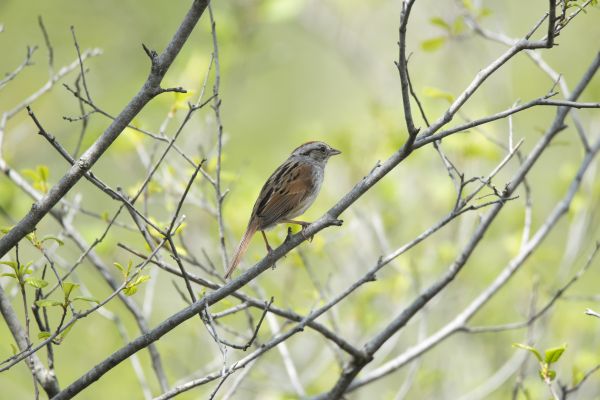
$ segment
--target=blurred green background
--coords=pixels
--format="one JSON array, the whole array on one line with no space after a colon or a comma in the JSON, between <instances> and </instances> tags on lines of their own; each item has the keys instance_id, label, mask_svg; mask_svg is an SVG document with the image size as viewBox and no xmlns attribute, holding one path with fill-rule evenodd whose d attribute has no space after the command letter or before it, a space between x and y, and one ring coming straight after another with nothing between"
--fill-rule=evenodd
<instances>
[{"instance_id":1,"label":"blurred green background","mask_svg":"<svg viewBox=\"0 0 600 400\"><path fill-rule=\"evenodd\" d=\"M227 245L230 253L242 234L261 184L295 147L308 140L324 140L344 153L330 161L322 193L303 219L317 219L375 165L398 149L406 138L397 68L399 1L240 0L214 3L220 51L222 114L224 128L223 185L230 190L224 204ZM4 0L0 2L0 73L12 71L24 58L26 45L38 45L33 64L0 92L0 112L9 110L48 80L47 53L37 19L42 16L53 46L55 71L77 58L69 26L74 26L81 49L100 47L104 53L86 62L88 87L97 106L115 116L143 84L149 69L141 43L161 52L189 7L189 1L74 1L30 2ZM274 296L276 305L305 314L324 301L305 269L307 264L330 298L358 278L382 256L412 239L452 209L456 191L433 147L417 151L342 215L345 226L326 230L296 252L256 280L267 297ZM477 72L501 54L506 47L474 36L463 22L457 2L417 1L410 20L408 45L412 81L431 121L439 117L449 103L436 93L460 94ZM415 297L417 280L422 288L442 274L464 245L483 211L465 215L384 269L376 282L364 286L338 307L324 323L335 321L343 337L358 346L368 340ZM581 191L564 219L519 273L475 318L474 325L516 322L525 319L535 283L539 307L580 268L599 236L597 162L587 175ZM507 205L457 280L377 354L377 365L418 342L419 332L434 332L471 301L518 252L523 224L524 197L521 189L520 198ZM492 376L517 351L510 344L527 341L525 329L478 335L457 334L423 356L407 398L459 398ZM533 329L533 340L541 349L567 343L569 348L557 367L559 379L568 384L574 371L584 371L599 363L600 322L582 314L585 307L600 308L589 296L597 294L600 262L595 261L587 275ZM149 104L135 120L136 126L156 132L170 111L176 113L165 132L172 136L185 113L185 102L197 99L212 53L209 21L205 14L166 77L163 86L181 86L191 91L191 97L164 93ZM554 83L522 53L501 68L466 105L457 120L479 118L546 94ZM530 175L533 198L533 230L537 229L568 187L583 155L571 119ZM65 386L124 344L113 324L97 313L79 322L62 345L56 347L56 366L60 384ZM218 350L198 320L193 318L157 343L171 384L220 369ZM560 34L558 47L541 55L573 88L598 50L600 10L591 7ZM487 175L506 153L491 140L508 143L508 120L502 120L444 140L443 145L450 159L469 177ZM51 184L63 175L66 165L39 135L24 111L7 124L2 155L17 171L48 165ZM149 154L156 142L127 129L92 170L112 187L122 187L131 192L145 177L143 148ZM339 372L334 351L309 330L287 342L306 392L314 395L330 388ZM197 258L204 260L201 250L222 270L215 219L207 210L215 205L210 185L200 178L183 210L187 217L184 240ZM481 24L515 39L524 35L546 10L547 1L481 1L473 6L487 10ZM77 100L59 84L32 105L44 127L71 151L79 140L80 124L62 119L79 115ZM236 398L282 399L296 397L275 349L254 366ZM185 184L192 169L173 153L156 179L155 193L148 203L149 214L164 224L177 201L173 194ZM194 115L178 143L191 158L206 157L208 173L215 173L216 133L214 115L208 106ZM134 298L141 306L151 303L151 327L185 306L167 275L153 271L154 294L150 296L143 287ZM84 398L143 398L130 363L125 361L80 396ZM529 152L556 112L549 107L528 110L513 117L515 139L524 138L523 152ZM3 175L0 179L0 224L7 227L26 213L32 202ZM107 265L127 262L132 256L115 246L121 241L143 249L141 236L116 227L97 249ZM23 363L0 375L0 384L5 398L32 398L31 377ZM394 398L410 369L405 368L352 394L349 398ZM113 213L119 206L86 182L79 182L68 198L80 192L85 209ZM83 262L77 276L99 300L111 293L90 264ZM78 214L74 224L90 243L102 233L106 222ZM548 397L530 359L524 384L534 398ZM105 117L93 115L81 149L91 145L110 123ZM598 110L580 110L579 114L589 135L597 137L600 118ZM106 308L122 317L130 338L140 335L135 323L117 300ZM455 35L434 50L426 41L447 35L431 19L437 16L453 26ZM0 323L0 359L10 357L12 340L5 325ZM138 353L154 395L159 393L146 350ZM511 392L516 378L510 377L486 398L505 399ZM257 237L244 261L247 266L263 257L265 249ZM578 398L598 398L599 377L593 375ZM513 159L493 183L501 189L519 165ZM595 78L580 100L600 100L600 76ZM72 264L80 254L69 242L57 254ZM1 278L18 312L22 313L14 285L6 278ZM61 229L50 218L38 225L39 232L56 234ZM183 394L181 398L206 398L215 384ZM268 233L272 243L281 244L286 234L283 226ZM40 253L24 247L22 257L37 262ZM264 342L273 334L264 326L259 337ZM241 330L244 317L226 321ZM238 303L226 299L213 312ZM63 82L72 85L77 74L70 74ZM245 354L229 353L230 363ZM206 91L212 93L212 76ZM130 225L126 215L119 220Z\"/></svg>"}]
</instances>

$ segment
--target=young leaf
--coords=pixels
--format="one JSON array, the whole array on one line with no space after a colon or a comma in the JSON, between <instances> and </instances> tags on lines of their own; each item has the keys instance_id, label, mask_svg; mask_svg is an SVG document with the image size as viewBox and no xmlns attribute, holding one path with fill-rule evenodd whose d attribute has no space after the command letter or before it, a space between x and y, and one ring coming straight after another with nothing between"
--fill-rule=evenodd
<instances>
[{"instance_id":1,"label":"young leaf","mask_svg":"<svg viewBox=\"0 0 600 400\"><path fill-rule=\"evenodd\" d=\"M62 303L58 301L49 299L43 299L35 301L35 304L40 307L63 306L62 305Z\"/></svg>"},{"instance_id":2,"label":"young leaf","mask_svg":"<svg viewBox=\"0 0 600 400\"><path fill-rule=\"evenodd\" d=\"M38 165L37 168L37 173L39 177L42 181L47 181L49 176L49 170L47 166L45 165Z\"/></svg>"},{"instance_id":3,"label":"young leaf","mask_svg":"<svg viewBox=\"0 0 600 400\"><path fill-rule=\"evenodd\" d=\"M133 261L131 260L129 260L127 266L126 273L126 277L128 277L130 275L131 269L133 265Z\"/></svg>"},{"instance_id":4,"label":"young leaf","mask_svg":"<svg viewBox=\"0 0 600 400\"><path fill-rule=\"evenodd\" d=\"M63 283L62 287L65 298L65 299L69 299L70 296L72 291L80 285L72 282L63 282Z\"/></svg>"},{"instance_id":5,"label":"young leaf","mask_svg":"<svg viewBox=\"0 0 600 400\"><path fill-rule=\"evenodd\" d=\"M16 279L17 277L17 275L13 273L3 273L1 274L0 275L0 276L4 276L11 277Z\"/></svg>"},{"instance_id":6,"label":"young leaf","mask_svg":"<svg viewBox=\"0 0 600 400\"><path fill-rule=\"evenodd\" d=\"M76 324L74 323L70 325L69 325L57 338L60 343L67 335L73 327Z\"/></svg>"},{"instance_id":7,"label":"young leaf","mask_svg":"<svg viewBox=\"0 0 600 400\"><path fill-rule=\"evenodd\" d=\"M18 276L19 274L22 278L23 277L32 273L33 272L31 268L30 267L32 263L33 262L29 262L26 264L20 264L17 273Z\"/></svg>"},{"instance_id":8,"label":"young leaf","mask_svg":"<svg viewBox=\"0 0 600 400\"><path fill-rule=\"evenodd\" d=\"M430 19L430 23L437 26L442 28L446 30L446 31L450 31L450 26L445 20L440 17L435 17Z\"/></svg>"},{"instance_id":9,"label":"young leaf","mask_svg":"<svg viewBox=\"0 0 600 400\"><path fill-rule=\"evenodd\" d=\"M424 90L424 95L435 99L442 99L447 101L451 103L455 100L453 95L449 93L433 87L425 87Z\"/></svg>"},{"instance_id":10,"label":"young leaf","mask_svg":"<svg viewBox=\"0 0 600 400\"><path fill-rule=\"evenodd\" d=\"M51 336L51 333L47 331L42 331L38 333L38 339L44 340Z\"/></svg>"},{"instance_id":11,"label":"young leaf","mask_svg":"<svg viewBox=\"0 0 600 400\"><path fill-rule=\"evenodd\" d=\"M48 284L49 283L42 279L32 278L26 278L25 281L27 284L35 288L40 289L47 286Z\"/></svg>"},{"instance_id":12,"label":"young leaf","mask_svg":"<svg viewBox=\"0 0 600 400\"><path fill-rule=\"evenodd\" d=\"M0 264L9 266L11 268L16 272L17 272L17 267L18 267L16 262L12 261L0 261Z\"/></svg>"},{"instance_id":13,"label":"young leaf","mask_svg":"<svg viewBox=\"0 0 600 400\"><path fill-rule=\"evenodd\" d=\"M137 277L134 282L133 285L137 285L136 286L147 281L151 278L149 275L141 275Z\"/></svg>"},{"instance_id":14,"label":"young leaf","mask_svg":"<svg viewBox=\"0 0 600 400\"><path fill-rule=\"evenodd\" d=\"M129 285L125 287L123 291L126 296L131 296L135 294L137 292L138 288L138 287L134 285L130 286Z\"/></svg>"},{"instance_id":15,"label":"young leaf","mask_svg":"<svg viewBox=\"0 0 600 400\"><path fill-rule=\"evenodd\" d=\"M566 349L566 344L563 344L562 346L545 350L545 360L544 360L547 364L551 364L557 362L560 358Z\"/></svg>"},{"instance_id":16,"label":"young leaf","mask_svg":"<svg viewBox=\"0 0 600 400\"><path fill-rule=\"evenodd\" d=\"M440 36L430 39L426 40L421 43L421 47L424 51L431 52L432 52L439 49L439 48L443 46L447 39L448 38L444 36Z\"/></svg>"},{"instance_id":17,"label":"young leaf","mask_svg":"<svg viewBox=\"0 0 600 400\"><path fill-rule=\"evenodd\" d=\"M184 222L176 228L173 234L176 235L182 232L183 230L187 225L188 224Z\"/></svg>"},{"instance_id":18,"label":"young leaf","mask_svg":"<svg viewBox=\"0 0 600 400\"><path fill-rule=\"evenodd\" d=\"M114 262L113 265L120 271L124 274L125 274L125 268L118 262Z\"/></svg>"},{"instance_id":19,"label":"young leaf","mask_svg":"<svg viewBox=\"0 0 600 400\"><path fill-rule=\"evenodd\" d=\"M464 19L461 17L455 19L452 28L452 34L455 35L459 35L464 32L465 28Z\"/></svg>"},{"instance_id":20,"label":"young leaf","mask_svg":"<svg viewBox=\"0 0 600 400\"><path fill-rule=\"evenodd\" d=\"M535 355L539 362L542 362L542 357L538 350L530 346L518 343L513 343L513 347L515 347L523 349L529 351L533 354Z\"/></svg>"},{"instance_id":21,"label":"young leaf","mask_svg":"<svg viewBox=\"0 0 600 400\"><path fill-rule=\"evenodd\" d=\"M572 377L571 386L576 386L584 378L585 374L577 365L573 365L572 372Z\"/></svg>"},{"instance_id":22,"label":"young leaf","mask_svg":"<svg viewBox=\"0 0 600 400\"><path fill-rule=\"evenodd\" d=\"M492 14L492 10L486 7L482 7L484 8L481 8L477 16L478 19L481 19L491 15Z\"/></svg>"},{"instance_id":23,"label":"young leaf","mask_svg":"<svg viewBox=\"0 0 600 400\"><path fill-rule=\"evenodd\" d=\"M92 302L98 304L100 303L99 300L95 299L96 298L82 296L78 296L72 299L74 301L79 300L88 302Z\"/></svg>"},{"instance_id":24,"label":"young leaf","mask_svg":"<svg viewBox=\"0 0 600 400\"><path fill-rule=\"evenodd\" d=\"M472 2L471 0L463 0L462 2L464 7L468 10L468 11L473 12L475 11L475 7Z\"/></svg>"},{"instance_id":25,"label":"young leaf","mask_svg":"<svg viewBox=\"0 0 600 400\"><path fill-rule=\"evenodd\" d=\"M35 182L39 180L39 176L37 172L35 170L29 169L23 169L25 170L21 170L21 174L26 177Z\"/></svg>"}]
</instances>

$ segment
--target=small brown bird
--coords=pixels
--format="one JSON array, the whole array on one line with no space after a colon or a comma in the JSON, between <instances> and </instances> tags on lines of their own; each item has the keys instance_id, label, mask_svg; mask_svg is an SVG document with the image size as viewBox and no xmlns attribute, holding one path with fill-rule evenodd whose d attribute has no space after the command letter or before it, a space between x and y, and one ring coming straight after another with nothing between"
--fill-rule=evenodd
<instances>
[{"instance_id":1,"label":"small brown bird","mask_svg":"<svg viewBox=\"0 0 600 400\"><path fill-rule=\"evenodd\" d=\"M302 214L312 205L320 190L324 177L324 169L329 157L342 153L323 142L317 141L312 141L304 144L295 149L287 160L275 170L263 186L253 208L247 228L235 252L225 275L226 280L232 274L248 247L252 237L257 231L261 231L268 252L272 251L264 231L280 223L291 223L301 225L304 229L309 223L292 219Z\"/></svg>"}]
</instances>

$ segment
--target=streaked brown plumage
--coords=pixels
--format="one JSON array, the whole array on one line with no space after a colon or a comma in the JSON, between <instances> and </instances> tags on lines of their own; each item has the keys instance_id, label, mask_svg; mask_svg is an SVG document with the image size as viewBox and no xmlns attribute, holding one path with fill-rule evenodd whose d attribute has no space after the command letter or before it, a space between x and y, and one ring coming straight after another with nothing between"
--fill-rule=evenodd
<instances>
[{"instance_id":1,"label":"streaked brown plumage","mask_svg":"<svg viewBox=\"0 0 600 400\"><path fill-rule=\"evenodd\" d=\"M253 208L247 228L233 256L224 278L229 278L247 249L252 237L257 231L261 231L268 251L272 250L263 231L283 222L299 224L304 227L308 223L292 219L302 214L311 206L318 194L324 178L324 169L328 159L341 152L322 142L314 141L305 143L294 150L290 156L268 179L262 188Z\"/></svg>"}]
</instances>

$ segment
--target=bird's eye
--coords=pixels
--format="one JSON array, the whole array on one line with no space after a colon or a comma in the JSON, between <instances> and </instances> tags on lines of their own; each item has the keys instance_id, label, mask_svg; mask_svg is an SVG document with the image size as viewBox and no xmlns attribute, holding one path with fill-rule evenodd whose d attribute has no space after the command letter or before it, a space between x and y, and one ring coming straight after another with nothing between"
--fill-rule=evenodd
<instances>
[{"instance_id":1,"label":"bird's eye","mask_svg":"<svg viewBox=\"0 0 600 400\"><path fill-rule=\"evenodd\" d=\"M326 146L322 145L320 146L318 147L320 148L318 148L320 152L326 152L327 148L326 150Z\"/></svg>"}]
</instances>

